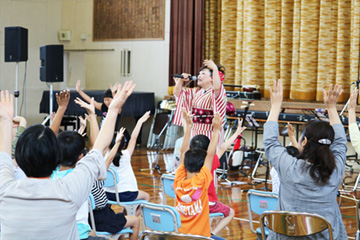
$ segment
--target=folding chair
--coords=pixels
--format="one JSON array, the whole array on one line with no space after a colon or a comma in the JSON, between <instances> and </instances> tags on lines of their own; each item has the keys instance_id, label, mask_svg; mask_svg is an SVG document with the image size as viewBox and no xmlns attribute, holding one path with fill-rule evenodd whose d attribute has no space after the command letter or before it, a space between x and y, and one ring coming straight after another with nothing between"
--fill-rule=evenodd
<instances>
[{"instance_id":1,"label":"folding chair","mask_svg":"<svg viewBox=\"0 0 360 240\"><path fill-rule=\"evenodd\" d=\"M332 240L333 239L332 230L330 223L323 217L317 214L301 212L272 211L266 211L261 215L260 222L261 229L262 235L262 239L265 240L265 226L270 230L276 233L281 234L285 236L290 236L299 237L308 236L319 233L327 229L329 233L329 239Z\"/></svg>"},{"instance_id":2,"label":"folding chair","mask_svg":"<svg viewBox=\"0 0 360 240\"><path fill-rule=\"evenodd\" d=\"M169 196L175 200L176 195L175 197L174 183L175 175L167 174L162 174L161 179L162 184L162 188L163 204L166 205L166 196ZM211 213L209 214L210 220L210 227L212 223L212 222L215 217L224 217L223 213Z\"/></svg>"},{"instance_id":3,"label":"folding chair","mask_svg":"<svg viewBox=\"0 0 360 240\"><path fill-rule=\"evenodd\" d=\"M129 228L125 228L123 229L119 232L115 234L114 234L107 232L100 231L96 231L96 227L95 222L93 210L95 209L95 200L93 195L91 193L88 200L89 207L90 219L90 220L93 231L97 234L95 235L101 235L107 237L111 237L114 235L118 236L116 237L117 239L119 235L126 235L131 234L134 232Z\"/></svg>"},{"instance_id":4,"label":"folding chair","mask_svg":"<svg viewBox=\"0 0 360 240\"><path fill-rule=\"evenodd\" d=\"M175 200L174 182L175 176L176 175L168 174L162 174L161 177L162 189L162 193L163 201L162 201L164 205L168 205L167 204L166 196L168 196Z\"/></svg>"},{"instance_id":5,"label":"folding chair","mask_svg":"<svg viewBox=\"0 0 360 240\"><path fill-rule=\"evenodd\" d=\"M136 210L141 203L145 203L148 201L144 200L138 200L127 202L121 202L121 199L119 199L117 184L119 182L119 178L118 174L116 170L110 167L109 168L107 172L107 178L104 182L104 187L109 188L114 188L115 190L116 201L108 200L108 203L114 205L118 205L126 209L127 215L132 216L136 216Z\"/></svg>"},{"instance_id":6,"label":"folding chair","mask_svg":"<svg viewBox=\"0 0 360 240\"><path fill-rule=\"evenodd\" d=\"M253 212L259 215L268 210L275 210L277 205L278 199L278 194L276 193L261 191L250 189L247 194L247 202L248 208L249 222L251 231L259 236L261 235L261 229L260 227L255 230L254 231L252 211ZM265 232L266 236L267 236L269 232L267 228L265 228Z\"/></svg>"},{"instance_id":7,"label":"folding chair","mask_svg":"<svg viewBox=\"0 0 360 240\"><path fill-rule=\"evenodd\" d=\"M207 237L196 235L185 234L179 233L171 233L163 232L149 231L147 230L143 232L140 238L142 240L189 240L193 239L198 240L196 239L203 240L212 240L212 239Z\"/></svg>"},{"instance_id":8,"label":"folding chair","mask_svg":"<svg viewBox=\"0 0 360 240\"><path fill-rule=\"evenodd\" d=\"M179 212L175 208L171 206L157 204L151 203L142 203L140 206L142 220L143 230L145 230L148 228L154 231L177 232L181 225L181 221Z\"/></svg>"}]
</instances>

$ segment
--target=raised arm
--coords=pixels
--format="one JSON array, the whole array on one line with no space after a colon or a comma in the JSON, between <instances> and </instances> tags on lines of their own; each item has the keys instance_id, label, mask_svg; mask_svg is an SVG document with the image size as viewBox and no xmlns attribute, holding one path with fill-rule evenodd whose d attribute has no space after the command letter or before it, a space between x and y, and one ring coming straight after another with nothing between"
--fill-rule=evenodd
<instances>
[{"instance_id":1,"label":"raised arm","mask_svg":"<svg viewBox=\"0 0 360 240\"><path fill-rule=\"evenodd\" d=\"M80 105L82 108L86 109L89 115L90 129L90 136L91 146L93 146L97 137L99 133L99 128L95 112L94 99L95 98L91 98L90 103L90 105L79 98L77 98L74 100L76 104Z\"/></svg>"},{"instance_id":2,"label":"raised arm","mask_svg":"<svg viewBox=\"0 0 360 240\"><path fill-rule=\"evenodd\" d=\"M332 125L341 123L336 107L336 104L339 97L342 94L343 90L341 86L337 84L336 84L334 88L333 87L332 83L329 87L329 90L328 93L325 89L323 90L324 102L327 108L330 121L331 126Z\"/></svg>"},{"instance_id":3,"label":"raised arm","mask_svg":"<svg viewBox=\"0 0 360 240\"><path fill-rule=\"evenodd\" d=\"M133 81L128 81L130 82L125 82L124 86L122 89L120 84L118 87L117 92L112 101L109 107L109 109L106 118L97 138L94 145L94 148L99 149L103 154L104 155L111 141L111 137L108 137L113 135L115 127L115 124L119 110L121 109L124 104L127 98L130 96L134 89L136 85L131 82Z\"/></svg>"},{"instance_id":4,"label":"raised arm","mask_svg":"<svg viewBox=\"0 0 360 240\"><path fill-rule=\"evenodd\" d=\"M218 66L211 60L204 60L204 65L205 65L212 70L213 87L216 99L219 96L221 88L221 82L218 70Z\"/></svg>"},{"instance_id":5,"label":"raised arm","mask_svg":"<svg viewBox=\"0 0 360 240\"><path fill-rule=\"evenodd\" d=\"M181 148L180 152L181 154L179 162L179 166L183 164L184 164L184 160L186 151L189 149L191 134L192 123L193 123L190 115L187 113L185 108L182 108L183 127L185 132Z\"/></svg>"},{"instance_id":6,"label":"raised arm","mask_svg":"<svg viewBox=\"0 0 360 240\"><path fill-rule=\"evenodd\" d=\"M356 89L354 90L353 90L351 95L350 97L350 101L348 107L349 130L349 131L351 142L355 150L359 155L360 153L360 133L359 128L356 121L356 109L358 94L358 90Z\"/></svg>"},{"instance_id":7,"label":"raised arm","mask_svg":"<svg viewBox=\"0 0 360 240\"><path fill-rule=\"evenodd\" d=\"M91 97L86 94L86 93L82 91L80 84L80 80L77 80L76 85L76 90L80 95L86 102L90 103L91 99ZM102 103L100 103L94 100L94 105L96 109L101 110Z\"/></svg>"},{"instance_id":8,"label":"raised arm","mask_svg":"<svg viewBox=\"0 0 360 240\"><path fill-rule=\"evenodd\" d=\"M283 98L283 93L282 82L280 78L278 81L274 80L274 84L273 91L270 86L269 88L271 103L271 108L269 116L267 120L267 122L272 121L278 122L278 120L282 104Z\"/></svg>"},{"instance_id":9,"label":"raised arm","mask_svg":"<svg viewBox=\"0 0 360 240\"><path fill-rule=\"evenodd\" d=\"M13 102L13 95L9 94L8 90L4 91L1 91L0 96L0 152L6 152L10 157L11 155L11 145L12 125L12 120L14 111Z\"/></svg>"},{"instance_id":10,"label":"raised arm","mask_svg":"<svg viewBox=\"0 0 360 240\"><path fill-rule=\"evenodd\" d=\"M56 98L58 105L58 109L56 113L53 121L50 127L50 128L54 133L56 135L58 134L61 122L68 105L70 97L70 92L69 90L67 91L62 91L58 94L57 92L56 94Z\"/></svg>"},{"instance_id":11,"label":"raised arm","mask_svg":"<svg viewBox=\"0 0 360 240\"><path fill-rule=\"evenodd\" d=\"M118 149L120 145L122 139L124 135L125 128L122 127L118 132L116 138L115 143L110 152L105 161L106 169L108 169L115 156L118 151Z\"/></svg>"},{"instance_id":12,"label":"raised arm","mask_svg":"<svg viewBox=\"0 0 360 240\"><path fill-rule=\"evenodd\" d=\"M214 157L214 156L219 139L219 132L221 131L222 127L220 116L218 113L215 113L215 115L213 119L213 128L214 130L212 138L208 147L207 153L204 164L209 170L211 170Z\"/></svg>"},{"instance_id":13,"label":"raised arm","mask_svg":"<svg viewBox=\"0 0 360 240\"><path fill-rule=\"evenodd\" d=\"M134 150L136 145L136 141L139 134L142 126L144 122L145 122L149 119L150 115L150 111L147 111L137 122L137 123L131 135L129 143L127 149L129 153L130 156L132 156Z\"/></svg>"},{"instance_id":14,"label":"raised arm","mask_svg":"<svg viewBox=\"0 0 360 240\"><path fill-rule=\"evenodd\" d=\"M221 157L229 147L235 140L246 128L247 127L241 127L242 125L242 120L238 119L238 125L236 130L234 134L228 138L228 140L222 144L217 152L217 155L220 159Z\"/></svg>"},{"instance_id":15,"label":"raised arm","mask_svg":"<svg viewBox=\"0 0 360 240\"><path fill-rule=\"evenodd\" d=\"M298 148L298 143L295 136L295 129L289 122L287 123L288 129L288 135L290 140L292 144L292 146L295 146L293 147Z\"/></svg>"}]
</instances>

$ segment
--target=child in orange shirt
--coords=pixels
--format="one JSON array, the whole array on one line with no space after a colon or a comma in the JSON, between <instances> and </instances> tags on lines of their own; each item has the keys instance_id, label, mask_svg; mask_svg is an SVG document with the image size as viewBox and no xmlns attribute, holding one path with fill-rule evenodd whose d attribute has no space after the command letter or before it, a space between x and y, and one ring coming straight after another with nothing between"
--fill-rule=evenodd
<instances>
[{"instance_id":1,"label":"child in orange shirt","mask_svg":"<svg viewBox=\"0 0 360 240\"><path fill-rule=\"evenodd\" d=\"M175 205L181 216L181 226L178 232L196 235L202 235L207 237L211 237L210 228L209 211L208 188L213 176L210 171L217 145L220 131L222 127L219 114L217 112L212 120L214 132L207 152L202 149L192 149L188 150L190 142L190 137L192 124L192 120L183 107L183 120L185 124L185 133L183 143L181 149L181 155L178 168L176 172L174 184L176 199Z\"/></svg>"}]
</instances>

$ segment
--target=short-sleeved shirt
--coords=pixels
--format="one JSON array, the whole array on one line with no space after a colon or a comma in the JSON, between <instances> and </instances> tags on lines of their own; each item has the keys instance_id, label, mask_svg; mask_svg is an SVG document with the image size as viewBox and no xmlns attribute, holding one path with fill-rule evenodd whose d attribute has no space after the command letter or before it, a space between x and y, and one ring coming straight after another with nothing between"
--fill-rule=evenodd
<instances>
[{"instance_id":1,"label":"short-sleeved shirt","mask_svg":"<svg viewBox=\"0 0 360 240\"><path fill-rule=\"evenodd\" d=\"M190 179L186 179L187 173L183 164L177 169L174 182L174 187L176 196L175 203L175 208L179 211L181 219L181 227L179 228L179 232L184 233L199 235L210 237L211 235L210 231L209 210L208 187L212 179L212 175L207 167L203 166L198 174Z\"/></svg>"}]
</instances>

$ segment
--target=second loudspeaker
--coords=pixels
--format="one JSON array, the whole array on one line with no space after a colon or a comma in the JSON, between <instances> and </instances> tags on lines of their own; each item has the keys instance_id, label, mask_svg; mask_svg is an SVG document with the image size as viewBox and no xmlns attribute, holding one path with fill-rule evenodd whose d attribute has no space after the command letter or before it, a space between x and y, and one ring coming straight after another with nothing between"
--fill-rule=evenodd
<instances>
[{"instance_id":1,"label":"second loudspeaker","mask_svg":"<svg viewBox=\"0 0 360 240\"><path fill-rule=\"evenodd\" d=\"M50 82L62 82L63 80L63 69L64 49L63 45L46 45L41 47L40 48L40 58L41 62L40 73L40 79L41 81Z\"/></svg>"}]
</instances>

